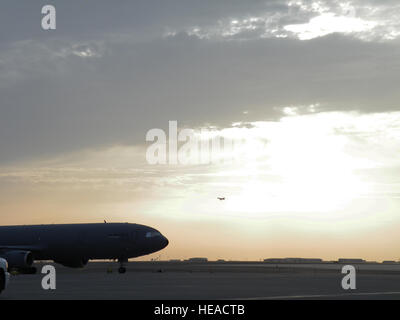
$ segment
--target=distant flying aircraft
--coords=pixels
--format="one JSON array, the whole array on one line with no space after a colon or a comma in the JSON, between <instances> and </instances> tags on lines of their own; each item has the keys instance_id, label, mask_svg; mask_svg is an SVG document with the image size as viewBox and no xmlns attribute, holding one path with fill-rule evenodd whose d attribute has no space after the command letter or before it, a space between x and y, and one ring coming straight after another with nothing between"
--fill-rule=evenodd
<instances>
[{"instance_id":1,"label":"distant flying aircraft","mask_svg":"<svg viewBox=\"0 0 400 320\"><path fill-rule=\"evenodd\" d=\"M144 225L124 223L98 223L96 224L73 224L17 226L0 226L0 258L7 260L9 268L16 269L23 273L36 273L36 268L32 267L34 260L51 260L62 265L73 268L80 268L85 266L90 259L104 259L117 260L120 264L119 273L125 273L126 269L123 264L129 259L153 253L164 249L169 243L168 239L155 229Z\"/></svg>"},{"instance_id":2,"label":"distant flying aircraft","mask_svg":"<svg viewBox=\"0 0 400 320\"><path fill-rule=\"evenodd\" d=\"M225 197L218 197L217 199L222 201L225 200Z\"/></svg>"}]
</instances>

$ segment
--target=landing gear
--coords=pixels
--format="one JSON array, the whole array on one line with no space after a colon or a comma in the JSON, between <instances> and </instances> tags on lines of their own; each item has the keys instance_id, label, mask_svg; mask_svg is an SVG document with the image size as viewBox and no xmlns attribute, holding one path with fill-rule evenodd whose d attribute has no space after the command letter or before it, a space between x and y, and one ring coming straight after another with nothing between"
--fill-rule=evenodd
<instances>
[{"instance_id":1,"label":"landing gear","mask_svg":"<svg viewBox=\"0 0 400 320\"><path fill-rule=\"evenodd\" d=\"M29 274L36 274L37 272L37 268L35 267L29 267L25 268L12 268L8 271L10 271L10 273Z\"/></svg>"},{"instance_id":2,"label":"landing gear","mask_svg":"<svg viewBox=\"0 0 400 320\"><path fill-rule=\"evenodd\" d=\"M118 270L118 272L122 274L125 273L126 273L126 268L124 267L120 267Z\"/></svg>"},{"instance_id":3,"label":"landing gear","mask_svg":"<svg viewBox=\"0 0 400 320\"><path fill-rule=\"evenodd\" d=\"M22 271L26 274L36 274L37 272L37 268L35 267L29 267L31 268L27 268Z\"/></svg>"},{"instance_id":4,"label":"landing gear","mask_svg":"<svg viewBox=\"0 0 400 320\"><path fill-rule=\"evenodd\" d=\"M121 274L126 273L126 268L124 267L124 263L128 262L127 261L127 259L118 259L119 264L120 262L120 268L119 266L118 272Z\"/></svg>"}]
</instances>

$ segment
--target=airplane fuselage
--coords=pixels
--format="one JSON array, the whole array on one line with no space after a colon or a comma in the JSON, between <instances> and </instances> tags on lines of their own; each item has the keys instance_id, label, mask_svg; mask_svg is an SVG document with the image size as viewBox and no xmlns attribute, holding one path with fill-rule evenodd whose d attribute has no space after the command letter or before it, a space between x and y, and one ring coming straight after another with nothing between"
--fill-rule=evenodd
<instances>
[{"instance_id":1,"label":"airplane fuselage","mask_svg":"<svg viewBox=\"0 0 400 320\"><path fill-rule=\"evenodd\" d=\"M0 257L9 255L11 253L19 251L24 252L31 252L34 260L53 260L62 264L72 267L80 262L95 259L118 259L123 260L153 253L162 249L168 245L168 241L163 235L153 228L142 225L123 223L103 223L99 224L78 224L46 225L18 226L4 226L0 227Z\"/></svg>"}]
</instances>

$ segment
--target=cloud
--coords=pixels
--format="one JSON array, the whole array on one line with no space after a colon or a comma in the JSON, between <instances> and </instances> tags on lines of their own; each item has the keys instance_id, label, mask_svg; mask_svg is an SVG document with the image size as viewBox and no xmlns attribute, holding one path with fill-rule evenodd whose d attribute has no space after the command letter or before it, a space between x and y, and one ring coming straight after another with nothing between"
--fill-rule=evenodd
<instances>
[{"instance_id":1,"label":"cloud","mask_svg":"<svg viewBox=\"0 0 400 320\"><path fill-rule=\"evenodd\" d=\"M105 48L102 42L98 41L92 41L76 43L55 40L44 42L29 40L23 40L14 42L0 52L0 67L2 72L0 74L0 86L7 88L11 87L22 81L25 81L32 78L45 77L55 73L60 74L65 73L69 63L73 57L88 58L100 58L104 53Z\"/></svg>"},{"instance_id":2,"label":"cloud","mask_svg":"<svg viewBox=\"0 0 400 320\"><path fill-rule=\"evenodd\" d=\"M339 17L332 14L323 14L319 16L311 19L308 23L304 24L288 25L283 28L286 30L295 33L299 38L301 40L309 40L318 37L324 36L333 33L337 32L342 33L364 33L372 30L376 26L376 22L363 21L362 19L349 17Z\"/></svg>"},{"instance_id":3,"label":"cloud","mask_svg":"<svg viewBox=\"0 0 400 320\"><path fill-rule=\"evenodd\" d=\"M252 39L296 37L301 40L308 40L334 33L346 34L367 41L387 41L396 39L400 34L400 25L399 21L400 7L396 4L365 2L355 0L351 1L315 1L303 0L274 3L270 6L260 7L256 12L244 11L234 16L230 15L222 16L213 23L209 24L201 24L188 27L184 29L169 30L165 35L172 36L183 31L190 35L196 36L202 39L248 40Z\"/></svg>"},{"instance_id":4,"label":"cloud","mask_svg":"<svg viewBox=\"0 0 400 320\"><path fill-rule=\"evenodd\" d=\"M102 148L117 145L143 145L146 132L153 128L166 128L169 120L177 120L184 126L212 125L218 127L228 127L234 122L250 122L260 120L278 120L285 115L284 107L296 106L296 114L329 111L356 110L362 112L380 112L398 110L400 66L398 58L400 47L396 37L389 41L364 40L359 34L379 34L387 31L380 21L385 18L386 24L395 33L397 8L391 11L389 2L350 2L356 9L356 19L379 22L372 30L337 33L335 29L328 29L330 34L305 41L297 39L300 34L285 30L285 26L306 26L325 14L334 13L336 18L345 15L350 10L339 2L305 1L289 4L285 1L227 2L176 2L176 6L149 1L144 4L132 2L114 6L102 1L94 2L88 1L78 6L56 1L58 28L54 33L43 33L36 16L31 14L38 6L32 3L22 12L11 1L4 4L0 14L0 25L7 26L12 16L22 21L5 33L0 46L0 94L2 101L0 108L0 163L12 163L72 152L88 148ZM306 108L319 105L312 110Z\"/></svg>"},{"instance_id":5,"label":"cloud","mask_svg":"<svg viewBox=\"0 0 400 320\"><path fill-rule=\"evenodd\" d=\"M7 202L17 194L32 197L45 195L63 201L78 199L83 203L102 203L113 205L125 204L138 205L152 213L164 215L167 210L170 220L181 216L187 219L193 219L198 216L211 217L215 216L215 197L222 193L230 200L220 208L220 215L262 219L278 213L293 216L305 214L316 219L324 219L334 213L345 219L354 218L349 212L360 212L364 219L371 211L362 212L362 201L398 201L400 193L399 179L395 174L400 166L400 160L392 155L395 150L400 150L400 112L390 112L363 114L355 112L323 112L300 115L290 114L277 121L258 121L222 129L214 129L219 135L242 141L237 162L180 166L160 165L156 166L145 163L144 148L122 146L87 150L38 161L29 164L0 167L0 188L1 200Z\"/></svg>"}]
</instances>

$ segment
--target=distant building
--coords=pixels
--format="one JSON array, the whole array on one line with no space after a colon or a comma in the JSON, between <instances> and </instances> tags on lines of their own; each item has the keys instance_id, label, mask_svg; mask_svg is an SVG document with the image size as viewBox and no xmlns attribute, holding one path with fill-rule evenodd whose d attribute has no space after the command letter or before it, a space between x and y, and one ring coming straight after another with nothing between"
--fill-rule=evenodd
<instances>
[{"instance_id":1,"label":"distant building","mask_svg":"<svg viewBox=\"0 0 400 320\"><path fill-rule=\"evenodd\" d=\"M285 259L279 258L267 258L269 259L264 259L264 262L269 263L283 263L283 260Z\"/></svg>"},{"instance_id":2,"label":"distant building","mask_svg":"<svg viewBox=\"0 0 400 320\"><path fill-rule=\"evenodd\" d=\"M316 258L271 258L267 259L264 259L264 262L269 263L322 263L323 261L322 259Z\"/></svg>"},{"instance_id":3,"label":"distant building","mask_svg":"<svg viewBox=\"0 0 400 320\"><path fill-rule=\"evenodd\" d=\"M170 259L169 262L181 262L181 260L179 259Z\"/></svg>"},{"instance_id":4,"label":"distant building","mask_svg":"<svg viewBox=\"0 0 400 320\"><path fill-rule=\"evenodd\" d=\"M386 264L397 264L397 262L395 261L390 260L386 260L381 263Z\"/></svg>"},{"instance_id":5,"label":"distant building","mask_svg":"<svg viewBox=\"0 0 400 320\"><path fill-rule=\"evenodd\" d=\"M338 258L338 263L364 263L367 262L363 259L352 259L344 258L340 258L339 260Z\"/></svg>"},{"instance_id":6,"label":"distant building","mask_svg":"<svg viewBox=\"0 0 400 320\"><path fill-rule=\"evenodd\" d=\"M208 259L206 258L199 257L196 257L188 259L189 262L208 262Z\"/></svg>"}]
</instances>

